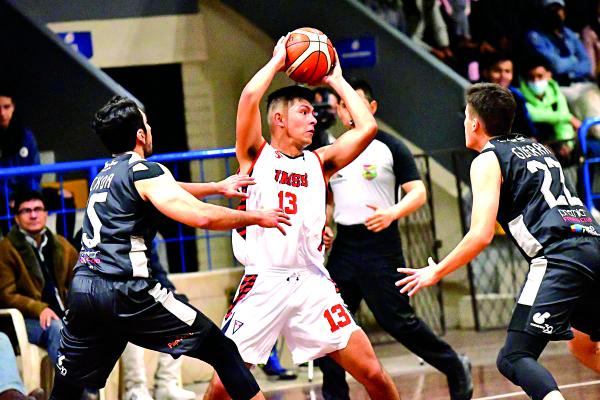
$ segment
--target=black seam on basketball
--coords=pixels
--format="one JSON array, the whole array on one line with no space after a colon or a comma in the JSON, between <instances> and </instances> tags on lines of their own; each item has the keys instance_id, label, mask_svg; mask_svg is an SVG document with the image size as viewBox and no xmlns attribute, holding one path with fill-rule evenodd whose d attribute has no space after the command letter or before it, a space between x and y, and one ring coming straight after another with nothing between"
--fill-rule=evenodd
<instances>
[{"instance_id":1,"label":"black seam on basketball","mask_svg":"<svg viewBox=\"0 0 600 400\"><path fill-rule=\"evenodd\" d=\"M311 75L310 74L310 79L307 80L307 83L312 84L313 82L314 75L315 75L318 69L320 59L321 55L322 52L320 48L320 44L321 42L319 40L315 41L315 42L319 43L318 49L317 53L318 53L316 62L315 63L314 69Z\"/></svg>"}]
</instances>

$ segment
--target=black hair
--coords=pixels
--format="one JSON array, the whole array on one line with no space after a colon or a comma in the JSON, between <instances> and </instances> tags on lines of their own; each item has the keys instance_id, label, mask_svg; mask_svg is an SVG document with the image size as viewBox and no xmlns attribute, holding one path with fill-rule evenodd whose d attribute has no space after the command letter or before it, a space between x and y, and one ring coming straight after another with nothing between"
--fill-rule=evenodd
<instances>
[{"instance_id":1,"label":"black hair","mask_svg":"<svg viewBox=\"0 0 600 400\"><path fill-rule=\"evenodd\" d=\"M510 133L515 115L516 103L512 93L508 90L497 84L489 83L479 83L470 87L467 92L467 103L471 111L475 113L481 120L488 135L493 136L505 135Z\"/></svg>"},{"instance_id":2,"label":"black hair","mask_svg":"<svg viewBox=\"0 0 600 400\"><path fill-rule=\"evenodd\" d=\"M44 195L40 191L36 191L28 188L19 187L10 195L10 200L14 202L11 212L16 215L18 212L20 205L27 201L36 200L40 200L46 208L46 201Z\"/></svg>"},{"instance_id":3,"label":"black hair","mask_svg":"<svg viewBox=\"0 0 600 400\"><path fill-rule=\"evenodd\" d=\"M312 90L306 87L298 85L293 85L278 89L268 95L267 102L267 110L275 101L284 100L287 102L291 101L295 99L304 99L312 104L314 100L314 94Z\"/></svg>"},{"instance_id":4,"label":"black hair","mask_svg":"<svg viewBox=\"0 0 600 400\"><path fill-rule=\"evenodd\" d=\"M328 102L328 95L332 95L337 98L338 103L341 99L341 98L337 92L330 87L328 86L320 86L313 89L316 98L316 94L320 94L324 101L324 102Z\"/></svg>"},{"instance_id":5,"label":"black hair","mask_svg":"<svg viewBox=\"0 0 600 400\"><path fill-rule=\"evenodd\" d=\"M514 63L513 57L509 53L505 52L494 52L492 53L487 53L483 55L480 61L480 71L490 70L499 63L506 61L510 61Z\"/></svg>"},{"instance_id":6,"label":"black hair","mask_svg":"<svg viewBox=\"0 0 600 400\"><path fill-rule=\"evenodd\" d=\"M348 82L353 89L356 90L362 90L365 95L365 96L369 102L373 101L374 99L373 90L369 83L366 80L358 78L351 78Z\"/></svg>"},{"instance_id":7,"label":"black hair","mask_svg":"<svg viewBox=\"0 0 600 400\"><path fill-rule=\"evenodd\" d=\"M523 61L521 68L521 73L525 78L529 73L530 71L536 68L541 67L545 68L546 70L551 71L551 66L547 59L540 55L535 54L528 57Z\"/></svg>"},{"instance_id":8,"label":"black hair","mask_svg":"<svg viewBox=\"0 0 600 400\"><path fill-rule=\"evenodd\" d=\"M108 103L98 110L95 115L92 123L92 127L103 143L112 154L117 154L133 150L136 144L136 133L140 128L146 133L146 128L143 119L142 113L138 105L132 100L118 95L111 98Z\"/></svg>"}]
</instances>

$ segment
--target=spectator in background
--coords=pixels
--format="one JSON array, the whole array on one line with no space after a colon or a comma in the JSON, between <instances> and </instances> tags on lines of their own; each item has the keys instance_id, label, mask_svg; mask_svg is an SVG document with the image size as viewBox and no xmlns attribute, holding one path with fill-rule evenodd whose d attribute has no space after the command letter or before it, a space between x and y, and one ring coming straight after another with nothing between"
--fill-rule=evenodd
<instances>
[{"instance_id":1,"label":"spectator in background","mask_svg":"<svg viewBox=\"0 0 600 400\"><path fill-rule=\"evenodd\" d=\"M13 92L5 87L0 87L0 168L40 165L40 156L36 140L32 131L22 123L15 112L16 106ZM10 207L7 201L13 192L20 190L30 190L37 191L41 190L40 180L42 176L36 175L34 176L15 176L8 179L7 184L7 190L5 190L4 182L0 181L0 216L6 215ZM65 213L66 224L62 223L62 217L57 219L56 231L69 239L73 236L75 220L75 213ZM43 190L48 209L55 210L62 208L61 195L59 189L47 188ZM63 189L66 210L75 208L72 193ZM8 223L3 219L0 227L4 234L8 231Z\"/></svg>"},{"instance_id":2,"label":"spectator in background","mask_svg":"<svg viewBox=\"0 0 600 400\"><path fill-rule=\"evenodd\" d=\"M519 89L513 86L514 70L514 64L510 56L499 53L491 53L483 59L480 65L482 69L481 74L484 81L498 84L507 89L512 93L517 105L513 125L513 131L520 134L530 137L537 137L537 132L529 115L525 98Z\"/></svg>"},{"instance_id":3,"label":"spectator in background","mask_svg":"<svg viewBox=\"0 0 600 400\"><path fill-rule=\"evenodd\" d=\"M57 356L60 339L61 319L64 315L67 293L73 273L73 269L78 257L76 250L62 236L53 234L46 226L47 214L46 207L42 193L33 191L15 192L13 211L16 223L5 238L0 241L0 307L19 309L24 317L29 341L48 350L48 355L54 365L57 361Z\"/></svg>"},{"instance_id":4,"label":"spectator in background","mask_svg":"<svg viewBox=\"0 0 600 400\"><path fill-rule=\"evenodd\" d=\"M600 75L600 0L598 0L594 12L589 19L589 24L584 27L581 33L582 40L590 61L590 73L597 82Z\"/></svg>"},{"instance_id":5,"label":"spectator in background","mask_svg":"<svg viewBox=\"0 0 600 400\"><path fill-rule=\"evenodd\" d=\"M541 26L540 30L532 30L527 35L527 41L532 50L546 60L554 78L560 86L561 91L566 97L572 112L581 120L590 117L600 116L600 91L597 85L592 81L591 64L583 44L574 32L565 26L566 14L564 0L542 0ZM598 135L598 129L592 129L592 135Z\"/></svg>"},{"instance_id":6,"label":"spectator in background","mask_svg":"<svg viewBox=\"0 0 600 400\"><path fill-rule=\"evenodd\" d=\"M16 358L10 340L6 334L0 331L0 400L41 400L45 399L45 395L43 389L36 389L28 395L25 395L25 389L18 370Z\"/></svg>"},{"instance_id":7,"label":"spectator in background","mask_svg":"<svg viewBox=\"0 0 600 400\"><path fill-rule=\"evenodd\" d=\"M437 0L416 0L416 5L420 17L417 21L417 26L410 30L412 38L420 42L429 44L431 53L441 60L451 62L455 55L450 48L450 42L447 25L444 20L441 12L440 5Z\"/></svg>"},{"instance_id":8,"label":"spectator in background","mask_svg":"<svg viewBox=\"0 0 600 400\"><path fill-rule=\"evenodd\" d=\"M574 147L575 131L580 127L581 121L571 114L565 97L562 93L558 84L553 78L547 62L543 58L533 57L527 62L523 70L525 75L521 85L521 90L526 100L527 109L539 133L540 141L548 143L557 155L560 161L564 162L570 159L571 152ZM552 143L557 141L561 143Z\"/></svg>"}]
</instances>

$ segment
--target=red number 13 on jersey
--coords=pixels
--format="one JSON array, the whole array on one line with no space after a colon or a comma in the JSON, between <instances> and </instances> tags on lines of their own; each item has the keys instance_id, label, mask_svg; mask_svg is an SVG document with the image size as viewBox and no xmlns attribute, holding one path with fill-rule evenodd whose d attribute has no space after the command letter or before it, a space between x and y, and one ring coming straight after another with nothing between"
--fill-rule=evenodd
<instances>
[{"instance_id":1,"label":"red number 13 on jersey","mask_svg":"<svg viewBox=\"0 0 600 400\"><path fill-rule=\"evenodd\" d=\"M323 315L327 320L330 326L332 333L343 327L351 323L351 319L348 314L345 308L340 304L338 304L326 310Z\"/></svg>"},{"instance_id":2,"label":"red number 13 on jersey","mask_svg":"<svg viewBox=\"0 0 600 400\"><path fill-rule=\"evenodd\" d=\"M278 193L279 201L279 208L283 210L287 214L297 214L297 197L294 193L281 191Z\"/></svg>"}]
</instances>

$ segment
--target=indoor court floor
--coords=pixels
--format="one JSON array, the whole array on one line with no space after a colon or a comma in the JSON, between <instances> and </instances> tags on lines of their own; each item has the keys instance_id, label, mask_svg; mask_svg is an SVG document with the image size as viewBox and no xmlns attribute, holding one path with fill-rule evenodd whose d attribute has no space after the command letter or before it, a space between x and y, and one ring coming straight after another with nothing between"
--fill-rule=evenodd
<instances>
[{"instance_id":1,"label":"indoor court floor","mask_svg":"<svg viewBox=\"0 0 600 400\"><path fill-rule=\"evenodd\" d=\"M495 366L496 355L503 343L505 331L499 330L480 333L469 331L451 331L444 337L459 352L469 356L473 364L474 400L494 400L498 399L521 400L529 399L526 395L499 374ZM377 345L375 349L386 370L390 373L400 391L403 400L443 400L449 398L444 376L429 366L420 364L418 359L398 344ZM554 375L566 399L589 400L600 400L600 376L578 363L569 353L565 342L556 342L549 345L542 357L542 362ZM274 381L266 379L265 375L258 368L255 374L268 399L273 400L323 400L320 387L321 377L319 370L315 367L315 375L312 383L307 380L307 368L299 368L298 379L291 381ZM368 396L362 387L350 378L351 400L369 400ZM202 384L188 387L198 393L203 393L206 385Z\"/></svg>"}]
</instances>

